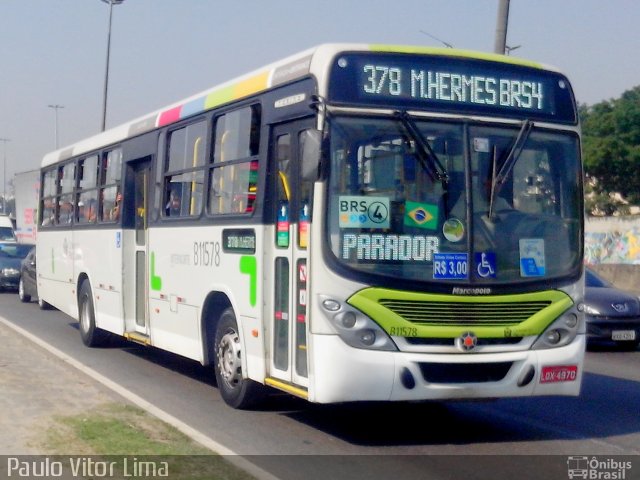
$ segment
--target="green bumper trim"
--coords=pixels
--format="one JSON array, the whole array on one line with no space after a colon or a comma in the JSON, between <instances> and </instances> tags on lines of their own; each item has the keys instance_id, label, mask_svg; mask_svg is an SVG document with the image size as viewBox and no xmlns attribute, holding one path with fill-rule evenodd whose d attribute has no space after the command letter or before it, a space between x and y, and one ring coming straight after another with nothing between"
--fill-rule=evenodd
<instances>
[{"instance_id":1,"label":"green bumper trim","mask_svg":"<svg viewBox=\"0 0 640 480\"><path fill-rule=\"evenodd\" d=\"M480 338L497 338L520 337L542 334L544 329L575 304L566 293L555 290L510 295L468 296L421 293L379 288L368 288L358 292L347 300L350 305L360 310L374 320L389 334L414 337L419 338L455 338L470 330ZM402 312L412 312L412 319L408 319ZM401 309L393 307L399 304L403 305Z\"/></svg>"}]
</instances>

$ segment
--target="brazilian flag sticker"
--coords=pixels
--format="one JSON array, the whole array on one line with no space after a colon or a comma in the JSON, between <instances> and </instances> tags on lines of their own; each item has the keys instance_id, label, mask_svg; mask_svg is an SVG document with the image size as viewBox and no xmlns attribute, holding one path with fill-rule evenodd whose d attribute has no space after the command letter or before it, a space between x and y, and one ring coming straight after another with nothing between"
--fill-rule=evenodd
<instances>
[{"instance_id":1,"label":"brazilian flag sticker","mask_svg":"<svg viewBox=\"0 0 640 480\"><path fill-rule=\"evenodd\" d=\"M439 210L437 205L407 201L406 202L405 207L404 226L416 227L434 230L438 228L438 220Z\"/></svg>"}]
</instances>

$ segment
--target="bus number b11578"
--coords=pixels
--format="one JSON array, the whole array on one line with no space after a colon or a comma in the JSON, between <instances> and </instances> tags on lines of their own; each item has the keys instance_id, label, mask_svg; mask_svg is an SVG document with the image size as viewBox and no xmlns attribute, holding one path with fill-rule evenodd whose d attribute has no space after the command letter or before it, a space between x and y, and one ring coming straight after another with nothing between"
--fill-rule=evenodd
<instances>
[{"instance_id":1,"label":"bus number b11578","mask_svg":"<svg viewBox=\"0 0 640 480\"><path fill-rule=\"evenodd\" d=\"M220 266L220 251L221 249L220 242L193 242L193 262L194 266Z\"/></svg>"}]
</instances>

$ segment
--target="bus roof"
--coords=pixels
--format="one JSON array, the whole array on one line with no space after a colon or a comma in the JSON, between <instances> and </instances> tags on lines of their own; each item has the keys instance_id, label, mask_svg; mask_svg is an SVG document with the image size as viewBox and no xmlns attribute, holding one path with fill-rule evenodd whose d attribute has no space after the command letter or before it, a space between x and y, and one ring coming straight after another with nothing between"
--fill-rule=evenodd
<instances>
[{"instance_id":1,"label":"bus roof","mask_svg":"<svg viewBox=\"0 0 640 480\"><path fill-rule=\"evenodd\" d=\"M325 95L327 73L333 59L337 54L347 51L355 52L359 51L419 54L487 60L556 71L557 69L534 62L496 54L446 48L373 44L324 44L301 52L219 85L213 87L190 97L55 151L45 154L42 163L42 168L63 160L99 149L178 121L190 116L261 92L278 85L311 75L318 79L320 93Z\"/></svg>"}]
</instances>

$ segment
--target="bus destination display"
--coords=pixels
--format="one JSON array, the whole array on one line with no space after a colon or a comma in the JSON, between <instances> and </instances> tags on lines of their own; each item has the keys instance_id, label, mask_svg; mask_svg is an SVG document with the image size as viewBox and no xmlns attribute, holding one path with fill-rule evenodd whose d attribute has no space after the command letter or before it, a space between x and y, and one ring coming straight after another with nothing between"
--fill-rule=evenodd
<instances>
[{"instance_id":1,"label":"bus destination display","mask_svg":"<svg viewBox=\"0 0 640 480\"><path fill-rule=\"evenodd\" d=\"M365 94L373 95L406 96L415 99L433 100L464 104L468 103L484 105L537 110L549 110L549 99L544 94L543 82L537 81L499 78L495 76L469 75L451 72L414 69L405 69L383 65L366 64L363 68L362 87Z\"/></svg>"},{"instance_id":2,"label":"bus destination display","mask_svg":"<svg viewBox=\"0 0 640 480\"><path fill-rule=\"evenodd\" d=\"M576 116L569 84L562 75L525 66L505 63L440 56L388 54L348 54L337 59L332 74L330 93L332 100L340 102L359 102L373 105L402 108L425 108L440 111L462 112L558 121L575 124Z\"/></svg>"}]
</instances>

